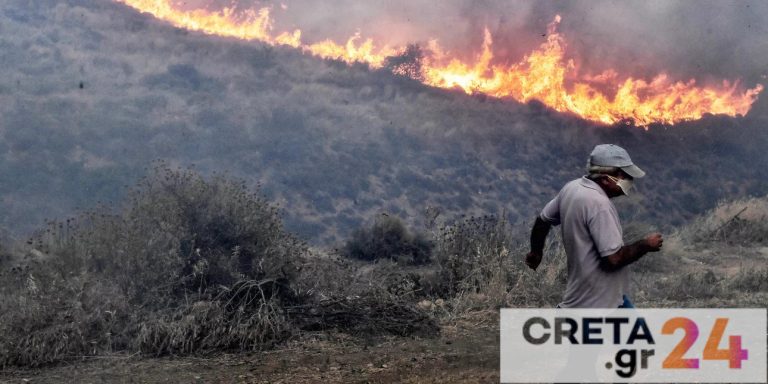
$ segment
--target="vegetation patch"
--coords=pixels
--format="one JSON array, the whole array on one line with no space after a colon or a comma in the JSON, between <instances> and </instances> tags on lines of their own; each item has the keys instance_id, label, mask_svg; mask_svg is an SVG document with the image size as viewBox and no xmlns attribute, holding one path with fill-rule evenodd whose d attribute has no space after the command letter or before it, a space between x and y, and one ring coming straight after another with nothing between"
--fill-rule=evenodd
<instances>
[{"instance_id":1,"label":"vegetation patch","mask_svg":"<svg viewBox=\"0 0 768 384\"><path fill-rule=\"evenodd\" d=\"M720 202L715 208L700 216L685 227L681 234L690 242L706 242L713 243L717 242L735 245L768 244L768 197L762 197Z\"/></svg>"},{"instance_id":2,"label":"vegetation patch","mask_svg":"<svg viewBox=\"0 0 768 384\"><path fill-rule=\"evenodd\" d=\"M347 241L343 249L343 254L348 257L366 261L389 260L402 261L409 264L424 264L430 261L430 255L433 245L424 234L419 232L415 233L406 228L402 220L392 216L382 214L376 218L371 226L360 228L354 231L351 238Z\"/></svg>"},{"instance_id":3,"label":"vegetation patch","mask_svg":"<svg viewBox=\"0 0 768 384\"><path fill-rule=\"evenodd\" d=\"M17 256L0 264L0 366L37 366L72 358L122 351L140 352L153 355L202 353L219 350L255 350L272 347L302 330L335 329L348 332L410 334L414 332L434 333L438 327L425 312L376 286L363 287L353 296L340 289L321 289L307 274L318 271L303 267L311 263L307 245L283 229L278 208L240 182L218 174L207 179L193 171L176 169L160 164L132 190L124 208L115 213L103 206L69 220L51 223L19 248ZM344 268L334 261L326 269L326 277L339 280Z\"/></svg>"}]
</instances>

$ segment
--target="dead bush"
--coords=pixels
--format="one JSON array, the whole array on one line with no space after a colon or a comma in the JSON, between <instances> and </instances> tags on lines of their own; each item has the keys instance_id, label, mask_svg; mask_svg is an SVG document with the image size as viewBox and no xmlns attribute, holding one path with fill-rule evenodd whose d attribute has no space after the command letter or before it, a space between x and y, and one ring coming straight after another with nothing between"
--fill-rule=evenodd
<instances>
[{"instance_id":1,"label":"dead bush","mask_svg":"<svg viewBox=\"0 0 768 384\"><path fill-rule=\"evenodd\" d=\"M153 355L202 353L225 350L241 351L268 348L305 329L338 329L353 332L385 332L403 334L436 328L433 321L422 310L375 285L357 291L353 297L345 284L330 285L308 278L313 262L304 243L284 230L276 207L241 183L220 175L206 178L190 170L173 169L160 164L132 190L124 208L116 212L101 206L74 219L51 223L26 243L25 260L15 267L0 269L0 365L38 366L72 358L122 351L139 352ZM344 269L328 263L326 275L341 283L350 280Z\"/></svg>"},{"instance_id":2,"label":"dead bush","mask_svg":"<svg viewBox=\"0 0 768 384\"><path fill-rule=\"evenodd\" d=\"M523 228L513 228L505 219L491 216L477 218L469 218L451 226L444 227L439 231L433 256L435 264L438 269L437 275L439 284L436 295L445 298L457 298L460 306L468 309L479 306L496 308L504 306L527 306L531 305L554 306L562 294L565 284L565 260L558 241L550 241L543 263L535 273L523 264L523 258L529 248L523 239L527 229Z\"/></svg>"},{"instance_id":3,"label":"dead bush","mask_svg":"<svg viewBox=\"0 0 768 384\"><path fill-rule=\"evenodd\" d=\"M746 293L763 292L768 291L768 268L762 267L764 268L748 268L742 269L739 273L734 276L729 278L727 286L731 290L737 295L742 295Z\"/></svg>"},{"instance_id":4,"label":"dead bush","mask_svg":"<svg viewBox=\"0 0 768 384\"><path fill-rule=\"evenodd\" d=\"M723 294L723 277L716 275L712 270L707 269L703 270L687 272L671 276L659 281L653 289L656 293L655 297L678 301L684 301L694 299L705 299L717 297Z\"/></svg>"},{"instance_id":5,"label":"dead bush","mask_svg":"<svg viewBox=\"0 0 768 384\"><path fill-rule=\"evenodd\" d=\"M383 332L401 336L413 335L434 336L439 329L434 319L426 312L409 301L399 299L394 295L374 290L368 290L360 295L330 298L307 304L287 308L287 312L296 323L300 329L310 331L334 328L357 334L379 334Z\"/></svg>"},{"instance_id":6,"label":"dead bush","mask_svg":"<svg viewBox=\"0 0 768 384\"><path fill-rule=\"evenodd\" d=\"M231 302L222 300L198 301L179 310L155 312L139 325L136 336L132 341L132 349L153 355L174 354L186 354L222 350L232 350L245 351L269 348L282 341L290 334L292 327L277 299L264 297L257 300L258 305L231 305Z\"/></svg>"},{"instance_id":7,"label":"dead bush","mask_svg":"<svg viewBox=\"0 0 768 384\"><path fill-rule=\"evenodd\" d=\"M12 279L4 280L0 308L3 337L0 341L0 362L4 365L41 365L74 356L87 356L119 350L135 350L151 353L187 353L214 348L258 348L280 339L287 324L274 303L290 302L295 298L289 283L296 277L295 261L306 252L306 246L283 229L277 209L258 193L249 191L243 183L218 175L207 179L193 171L173 169L160 164L132 190L123 209L115 213L106 207L98 207L74 219L51 223L27 242L27 258L20 267L6 272ZM233 292L243 295L242 285L255 281L270 281L259 286L262 296L228 297ZM208 310L203 312L193 303L210 302Z\"/></svg>"},{"instance_id":8,"label":"dead bush","mask_svg":"<svg viewBox=\"0 0 768 384\"><path fill-rule=\"evenodd\" d=\"M679 232L681 237L689 243L708 242L719 242L732 245L768 244L768 196L757 198L752 198L719 203L718 206L694 220Z\"/></svg>"},{"instance_id":9,"label":"dead bush","mask_svg":"<svg viewBox=\"0 0 768 384\"><path fill-rule=\"evenodd\" d=\"M343 254L348 257L365 261L392 260L403 262L407 264L424 264L429 262L432 244L422 233L409 231L400 219L391 216L379 215L371 226L358 229L352 235L343 248Z\"/></svg>"}]
</instances>

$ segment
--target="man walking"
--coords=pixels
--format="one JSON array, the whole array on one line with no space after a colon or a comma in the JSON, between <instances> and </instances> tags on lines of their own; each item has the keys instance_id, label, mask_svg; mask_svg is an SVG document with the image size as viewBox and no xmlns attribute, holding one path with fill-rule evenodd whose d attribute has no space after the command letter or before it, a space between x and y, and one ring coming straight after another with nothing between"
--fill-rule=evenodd
<instances>
[{"instance_id":1,"label":"man walking","mask_svg":"<svg viewBox=\"0 0 768 384\"><path fill-rule=\"evenodd\" d=\"M567 258L568 281L565 295L558 308L604 308L633 307L627 295L629 287L629 272L626 266L636 261L649 252L659 251L663 243L662 235L658 233L649 234L643 239L629 245L623 245L622 230L616 209L610 198L629 194L634 179L643 177L646 173L634 164L625 149L612 144L602 144L596 146L590 155L587 166L588 175L568 183L562 188L555 198L546 205L536 220L531 233L531 251L526 255L525 263L535 271L541 261L546 238L552 226L561 225L563 241Z\"/></svg>"}]
</instances>

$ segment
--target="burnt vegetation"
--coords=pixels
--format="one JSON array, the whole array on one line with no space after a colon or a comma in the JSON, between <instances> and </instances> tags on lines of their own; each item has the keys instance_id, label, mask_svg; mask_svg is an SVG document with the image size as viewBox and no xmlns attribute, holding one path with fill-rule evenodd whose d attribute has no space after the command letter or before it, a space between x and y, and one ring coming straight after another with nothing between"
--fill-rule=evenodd
<instances>
[{"instance_id":1,"label":"burnt vegetation","mask_svg":"<svg viewBox=\"0 0 768 384\"><path fill-rule=\"evenodd\" d=\"M431 226L433 232L412 233L398 218L382 216L350 238L346 254L336 255L312 248L284 229L277 206L240 180L219 173L206 178L195 170L174 168L160 162L128 192L120 210L101 205L72 219L52 222L23 243L4 243L0 271L0 366L38 366L99 355L138 353L148 356L202 354L220 351L248 351L268 349L315 332L338 332L367 337L389 335L430 337L437 334L440 318L458 316L468 310L552 302L564 283L561 255L550 260L542 267L551 277L530 286L527 282L534 277L513 255L512 227L504 220L493 217L473 218L450 225Z\"/></svg>"},{"instance_id":2,"label":"burnt vegetation","mask_svg":"<svg viewBox=\"0 0 768 384\"><path fill-rule=\"evenodd\" d=\"M415 44L409 44L406 48L400 55L388 57L383 67L395 74L419 81L423 81L424 77L422 69L423 56L423 52L420 46Z\"/></svg>"}]
</instances>

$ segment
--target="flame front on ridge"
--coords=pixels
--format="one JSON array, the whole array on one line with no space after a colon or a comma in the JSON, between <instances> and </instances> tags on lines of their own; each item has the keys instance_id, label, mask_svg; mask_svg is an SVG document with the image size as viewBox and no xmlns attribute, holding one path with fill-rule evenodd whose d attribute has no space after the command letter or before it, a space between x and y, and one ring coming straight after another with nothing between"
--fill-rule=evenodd
<instances>
[{"instance_id":1,"label":"flame front on ridge","mask_svg":"<svg viewBox=\"0 0 768 384\"><path fill-rule=\"evenodd\" d=\"M480 93L501 98L510 97L523 103L535 99L560 112L570 112L588 120L609 124L631 119L640 126L656 123L672 124L683 121L699 119L705 114L745 115L764 87L759 84L751 89L743 90L737 82L724 81L721 87L698 86L693 79L686 82L670 80L663 72L649 81L629 77L622 80L613 69L595 76L578 76L573 62L565 58L565 39L556 31L561 19L559 14L548 27L547 39L542 45L515 64L493 64L493 38L486 28L480 53L473 63L465 63L444 52L434 40L422 48L423 56L417 78L428 85L443 88L459 88L468 93ZM388 58L406 52L404 47L379 46L371 39L364 39L358 34L353 35L344 45L328 40L312 44L302 44L300 30L275 34L269 8L236 12L232 7L216 12L201 10L184 11L174 7L171 0L116 0L143 12L149 13L178 27L216 35L261 41L273 45L289 45L319 57L341 60L348 63L363 62L375 68L384 66ZM589 83L600 82L603 88L611 91L612 98Z\"/></svg>"}]
</instances>

